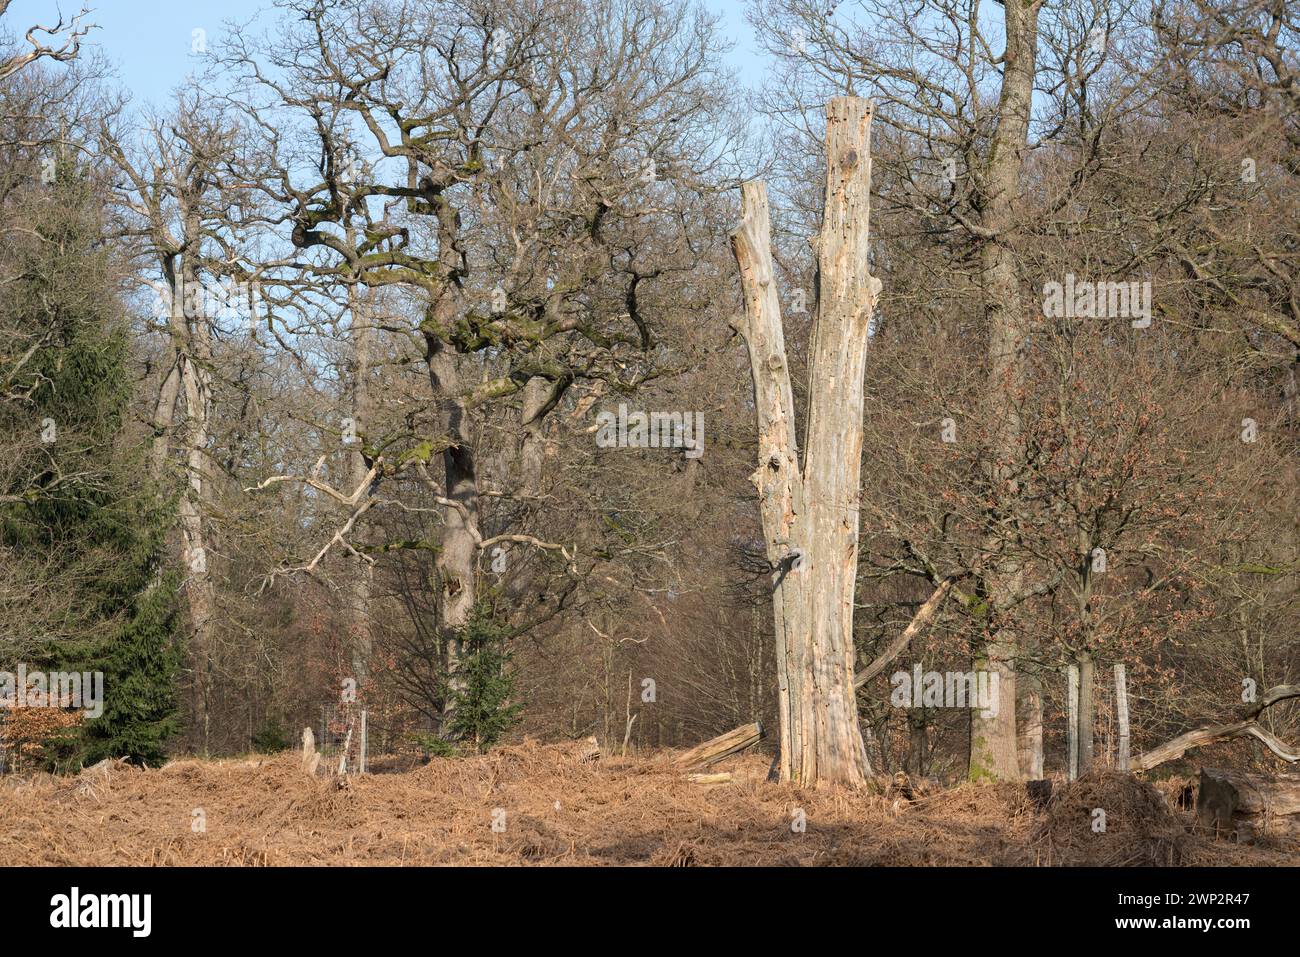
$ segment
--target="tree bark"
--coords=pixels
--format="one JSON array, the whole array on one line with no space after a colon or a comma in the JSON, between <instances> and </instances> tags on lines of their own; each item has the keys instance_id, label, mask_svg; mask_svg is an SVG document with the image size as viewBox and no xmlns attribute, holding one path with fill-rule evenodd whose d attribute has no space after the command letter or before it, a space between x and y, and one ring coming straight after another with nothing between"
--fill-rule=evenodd
<instances>
[{"instance_id":1,"label":"tree bark","mask_svg":"<svg viewBox=\"0 0 1300 957\"><path fill-rule=\"evenodd\" d=\"M1300 775L1286 775L1276 777L1231 770L1205 768L1201 772L1197 801L1197 817L1203 825L1242 843L1252 843L1264 836L1300 839Z\"/></svg>"},{"instance_id":2,"label":"tree bark","mask_svg":"<svg viewBox=\"0 0 1300 957\"><path fill-rule=\"evenodd\" d=\"M184 254L160 253L163 271L172 291L168 326L176 363L162 383L158 404L159 420L175 423L175 403L179 401L183 407L181 451L183 456L184 482L178 506L186 595L191 627L188 655L193 679L192 708L204 755L211 752L212 695L215 682L213 636L216 600L210 550L204 526L208 488L206 460L212 397L210 365L212 360L211 333L201 298L190 299L200 280L196 258L201 228L195 196L181 197L183 235L187 244ZM168 437L155 437L154 464L161 478L167 458ZM163 231L161 222L154 227Z\"/></svg>"},{"instance_id":3,"label":"tree bark","mask_svg":"<svg viewBox=\"0 0 1300 957\"><path fill-rule=\"evenodd\" d=\"M1116 707L1118 730L1118 742L1116 762L1117 769L1123 772L1129 771L1131 762L1130 743L1130 721L1126 674L1126 666L1120 662L1114 666L1116 692Z\"/></svg>"},{"instance_id":4,"label":"tree bark","mask_svg":"<svg viewBox=\"0 0 1300 957\"><path fill-rule=\"evenodd\" d=\"M1073 781L1078 777L1079 769L1078 721L1079 703L1079 677L1077 665L1072 664L1067 666L1067 772L1068 780Z\"/></svg>"},{"instance_id":5,"label":"tree bark","mask_svg":"<svg viewBox=\"0 0 1300 957\"><path fill-rule=\"evenodd\" d=\"M1086 654L1081 656L1078 663L1079 675L1078 739L1079 757L1079 774L1085 774L1093 767L1095 752L1095 663L1091 656Z\"/></svg>"},{"instance_id":6,"label":"tree bark","mask_svg":"<svg viewBox=\"0 0 1300 957\"><path fill-rule=\"evenodd\" d=\"M980 284L989 331L990 394L991 420L999 424L993 440L990 480L998 500L1014 503L1019 487L1014 477L1021 454L1020 395L1023 387L1022 352L1027 336L1027 319L1021 299L1015 253L1010 241L1016 225L1034 82L1038 16L1041 0L1028 4L1009 2L1004 5L1006 42L997 118L982 179L979 183L983 240L980 250ZM971 778L1019 779L1016 734L1016 671L1017 637L1010 621L999 619L995 611L992 636L975 659L976 667L998 673L1001 705L996 712L972 711L969 770ZM997 557L985 578L990 604L995 610L1010 607L1023 588L1023 570L1017 555L1007 554L1005 541L990 540L989 551Z\"/></svg>"},{"instance_id":7,"label":"tree bark","mask_svg":"<svg viewBox=\"0 0 1300 957\"><path fill-rule=\"evenodd\" d=\"M869 274L870 103L856 97L832 99L827 108L827 174L823 225L819 239L819 309L814 331L806 458L801 472L794 423L793 401L770 247L770 225L765 184L751 181L742 188L744 220L732 239L747 305L740 329L749 350L758 420L760 466L751 478L758 492L768 559L775 571L774 606L778 676L781 780L807 786L834 784L863 787L870 771L858 719L854 687L853 596L856 585L865 361L872 308L880 285Z\"/></svg>"},{"instance_id":8,"label":"tree bark","mask_svg":"<svg viewBox=\"0 0 1300 957\"><path fill-rule=\"evenodd\" d=\"M371 302L373 294L354 285L348 289L351 324L352 361L349 403L349 413L357 438L349 456L349 489L355 490L366 480L371 467L363 452L365 430L370 426L372 408L370 388L373 341ZM350 626L348 650L353 676L359 688L365 688L370 675L370 660L373 649L373 636L371 610L373 583L372 566L367 562L358 560L350 582L349 608Z\"/></svg>"},{"instance_id":9,"label":"tree bark","mask_svg":"<svg viewBox=\"0 0 1300 957\"><path fill-rule=\"evenodd\" d=\"M761 724L756 722L735 728L689 750L677 758L676 762L678 766L686 769L707 767L727 757L747 749L757 743L764 734Z\"/></svg>"},{"instance_id":10,"label":"tree bark","mask_svg":"<svg viewBox=\"0 0 1300 957\"><path fill-rule=\"evenodd\" d=\"M1043 709L1041 677L1035 672L1020 671L1017 675L1017 690L1020 697L1017 707L1019 751L1019 765L1022 778L1026 780L1041 780L1043 776Z\"/></svg>"},{"instance_id":11,"label":"tree bark","mask_svg":"<svg viewBox=\"0 0 1300 957\"><path fill-rule=\"evenodd\" d=\"M521 488L526 495L536 495L542 486L546 442L543 434L547 415L555 406L563 395L567 383L557 383L540 376L534 376L528 380L522 391L519 450Z\"/></svg>"},{"instance_id":12,"label":"tree bark","mask_svg":"<svg viewBox=\"0 0 1300 957\"><path fill-rule=\"evenodd\" d=\"M439 418L445 439L452 444L443 452L444 496L454 504L443 509L443 529L435 566L441 589L437 610L437 628L443 643L443 662L447 691L443 712L443 728L447 727L455 715L454 697L464 686L461 668L463 653L463 630L470 617L476 601L478 544L480 540L478 483L466 409L458 397L462 392L456 353L440 342L435 342L428 361L434 392L439 398Z\"/></svg>"}]
</instances>

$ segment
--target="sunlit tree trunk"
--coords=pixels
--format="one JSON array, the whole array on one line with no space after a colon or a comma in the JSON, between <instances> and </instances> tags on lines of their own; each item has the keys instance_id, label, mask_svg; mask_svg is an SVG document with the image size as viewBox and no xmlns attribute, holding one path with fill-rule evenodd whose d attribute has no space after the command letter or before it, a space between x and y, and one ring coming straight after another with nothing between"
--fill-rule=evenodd
<instances>
[{"instance_id":1,"label":"sunlit tree trunk","mask_svg":"<svg viewBox=\"0 0 1300 957\"><path fill-rule=\"evenodd\" d=\"M870 319L879 284L869 273L868 240L870 185L869 135L872 107L867 100L843 96L828 103L826 143L828 163L823 226L818 242L820 282L812 355L806 456L801 469L796 437L792 391L770 249L770 222L765 184L747 182L742 189L744 220L732 239L747 306L739 327L749 351L758 420L759 466L752 478L758 492L768 559L773 568L781 780L808 786L828 784L863 785L870 770L859 724L854 686L853 606L857 569L864 377Z\"/></svg>"}]
</instances>

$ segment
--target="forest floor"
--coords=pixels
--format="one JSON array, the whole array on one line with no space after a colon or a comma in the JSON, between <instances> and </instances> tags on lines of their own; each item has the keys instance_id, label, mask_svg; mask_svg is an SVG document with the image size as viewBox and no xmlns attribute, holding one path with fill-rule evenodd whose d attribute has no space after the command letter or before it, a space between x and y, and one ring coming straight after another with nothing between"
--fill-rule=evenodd
<instances>
[{"instance_id":1,"label":"forest floor","mask_svg":"<svg viewBox=\"0 0 1300 957\"><path fill-rule=\"evenodd\" d=\"M731 770L732 783L713 786L692 783L670 765L671 754L580 763L572 747L526 743L472 758L437 759L408 771L348 777L343 787L333 775L306 776L296 754L222 761L178 760L153 771L107 762L73 777L41 775L0 779L0 865L797 865L1283 865L1300 863L1300 847L1242 847L1197 831L1192 815L1166 800L1186 783L1174 779L1153 787L1129 776L1104 772L1058 787L1046 809L1036 811L1021 785L967 784L912 801L895 796L834 791L803 792L765 781L769 762L759 754L732 758L713 770ZM1096 808L1105 810L1105 832L1093 831ZM791 829L801 809L806 829Z\"/></svg>"}]
</instances>

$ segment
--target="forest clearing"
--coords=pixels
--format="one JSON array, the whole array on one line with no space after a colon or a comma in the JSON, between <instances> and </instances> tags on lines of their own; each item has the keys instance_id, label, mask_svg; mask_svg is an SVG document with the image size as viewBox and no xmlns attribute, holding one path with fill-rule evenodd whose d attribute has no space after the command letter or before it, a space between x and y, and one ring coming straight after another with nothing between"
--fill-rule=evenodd
<instances>
[{"instance_id":1,"label":"forest clearing","mask_svg":"<svg viewBox=\"0 0 1300 957\"><path fill-rule=\"evenodd\" d=\"M0 866L371 866L375 865L658 866L1295 866L1300 861L1291 845L1244 846L1216 838L1175 797L1195 779L1170 777L1154 788L1110 771L1068 784L1046 807L1037 811L1021 786L983 781L907 799L884 785L880 793L806 792L766 781L769 761L758 756L736 757L722 765L733 779L720 785L697 784L673 767L669 756L618 758L580 763L572 746L523 743L464 760L439 759L409 770L353 776L343 788L333 776L305 777L296 756L263 756L207 762L185 758L153 771L112 764L69 778L51 776L0 785ZM1106 833L1093 832L1091 810L1099 805L1113 809ZM806 829L791 828L798 810L806 814ZM199 808L205 813L205 830L192 828Z\"/></svg>"}]
</instances>

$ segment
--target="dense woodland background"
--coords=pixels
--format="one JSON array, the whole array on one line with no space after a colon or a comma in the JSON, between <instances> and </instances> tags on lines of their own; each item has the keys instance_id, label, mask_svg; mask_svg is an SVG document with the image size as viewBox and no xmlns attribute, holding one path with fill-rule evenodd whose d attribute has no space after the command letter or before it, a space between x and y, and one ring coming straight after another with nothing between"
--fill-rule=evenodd
<instances>
[{"instance_id":1,"label":"dense woodland background","mask_svg":"<svg viewBox=\"0 0 1300 957\"><path fill-rule=\"evenodd\" d=\"M774 240L798 408L804 408L826 98L845 93L875 96L873 258L883 286L868 353L856 644L865 663L896 636L941 579L956 575L954 595L898 668L965 672L992 642L1013 643L1022 739L1040 714L1048 772L1061 769L1066 664L1092 672L1095 760L1106 764L1115 744L1109 665L1127 664L1136 750L1236 711L1247 678L1261 689L1298 680L1300 653L1297 365L1300 361L1300 6L1286 0L1198 0L1152 5L1114 0L847 2L752 0L748 11L774 66L762 90L746 91L722 64L728 38L708 12L680 0L281 0L265 19L195 51L197 78L160 111L136 105L81 38L88 17L37 38L47 54L28 62L27 25L6 20L0 86L0 669L23 662L106 671L106 716L52 740L48 727L5 732L31 761L76 764L112 753L154 762L175 751L221 754L285 746L355 679L376 749L468 749L505 735L598 739L605 748L685 746L750 720L773 721L771 582L750 475L758 458L749 363L733 326L741 300L730 245L742 180L766 177L777 205ZM858 692L872 766L956 778L969 773L970 712L890 706L889 669ZM1043 288L1066 278L1151 283L1154 320L1043 317ZM598 448L596 415L618 408L703 413L705 450ZM1024 335L1014 382L990 368L989 328L1013 309ZM1289 703L1262 719L1284 741L1300 739L1300 709ZM990 469L1008 413L1018 422L1015 456ZM1017 105L1012 80L1027 69L1032 96ZM1262 746L1237 742L1239 760L1265 760ZM1023 112L1022 143L1006 138Z\"/></svg>"}]
</instances>

